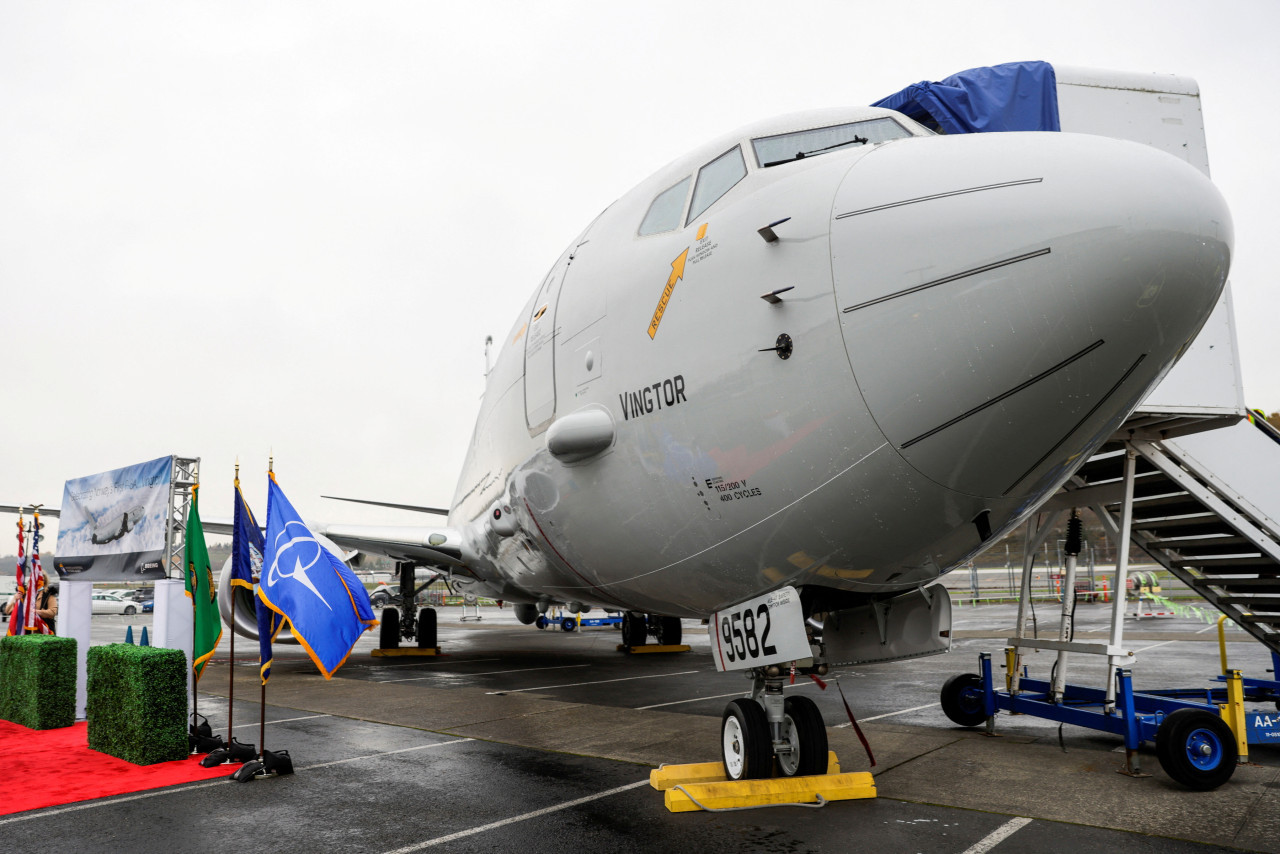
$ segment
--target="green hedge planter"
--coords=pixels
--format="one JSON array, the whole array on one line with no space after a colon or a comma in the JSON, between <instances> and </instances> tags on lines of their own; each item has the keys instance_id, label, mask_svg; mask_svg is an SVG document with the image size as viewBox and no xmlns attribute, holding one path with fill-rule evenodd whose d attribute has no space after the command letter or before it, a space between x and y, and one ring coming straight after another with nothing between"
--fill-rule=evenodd
<instances>
[{"instance_id":1,"label":"green hedge planter","mask_svg":"<svg viewBox=\"0 0 1280 854\"><path fill-rule=\"evenodd\" d=\"M88 747L139 765L146 765L188 757L187 718L187 682L186 659L182 651L125 644L111 644L89 648L88 656Z\"/></svg>"},{"instance_id":2,"label":"green hedge planter","mask_svg":"<svg viewBox=\"0 0 1280 854\"><path fill-rule=\"evenodd\" d=\"M43 730L71 726L75 721L76 663L76 643L74 639L43 635L0 637L0 717L31 729Z\"/></svg>"}]
</instances>

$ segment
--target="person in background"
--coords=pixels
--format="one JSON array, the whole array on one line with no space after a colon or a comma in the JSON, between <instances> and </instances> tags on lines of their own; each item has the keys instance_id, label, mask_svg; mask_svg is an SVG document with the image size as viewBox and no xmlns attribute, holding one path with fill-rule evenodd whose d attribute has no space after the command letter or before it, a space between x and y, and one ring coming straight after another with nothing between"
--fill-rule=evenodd
<instances>
[{"instance_id":1,"label":"person in background","mask_svg":"<svg viewBox=\"0 0 1280 854\"><path fill-rule=\"evenodd\" d=\"M43 620L48 634L56 634L55 628L58 609L58 596L59 588L57 583L52 581L43 588L40 594L40 598L36 610L37 615Z\"/></svg>"}]
</instances>

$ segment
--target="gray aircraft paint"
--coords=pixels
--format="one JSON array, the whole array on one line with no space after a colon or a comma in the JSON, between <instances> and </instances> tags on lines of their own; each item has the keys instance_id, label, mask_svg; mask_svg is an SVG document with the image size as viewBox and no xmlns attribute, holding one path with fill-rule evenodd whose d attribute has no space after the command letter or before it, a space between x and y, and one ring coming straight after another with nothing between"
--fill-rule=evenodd
<instances>
[{"instance_id":1,"label":"gray aircraft paint","mask_svg":"<svg viewBox=\"0 0 1280 854\"><path fill-rule=\"evenodd\" d=\"M1161 378L1207 318L1227 277L1232 241L1231 217L1214 185L1185 163L1137 144L1070 134L933 136L889 111L861 107L781 117L729 134L670 164L613 204L565 251L517 318L492 369L445 533L478 591L519 603L558 600L695 618L785 584L826 586L870 594L918 587L981 550L974 518L986 512L993 538L1007 532L1064 482ZM751 153L750 138L892 114L916 135L761 169ZM748 174L727 194L681 228L641 238L636 231L654 197L738 143L746 155ZM613 441L587 458L566 463L547 452L547 427L586 408L609 412ZM677 376L684 381L679 405L666 405L662 383ZM795 343L789 359L771 350L783 332ZM771 244L757 230L784 218ZM759 297L789 287L776 305ZM359 548L355 530L335 542Z\"/></svg>"}]
</instances>

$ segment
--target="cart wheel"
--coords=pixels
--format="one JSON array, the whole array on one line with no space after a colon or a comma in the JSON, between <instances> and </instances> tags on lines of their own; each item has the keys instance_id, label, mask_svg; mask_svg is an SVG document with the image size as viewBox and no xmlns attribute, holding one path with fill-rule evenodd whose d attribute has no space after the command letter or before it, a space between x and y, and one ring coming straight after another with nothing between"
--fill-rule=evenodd
<instances>
[{"instance_id":1,"label":"cart wheel","mask_svg":"<svg viewBox=\"0 0 1280 854\"><path fill-rule=\"evenodd\" d=\"M732 780L762 779L770 775L772 763L772 743L768 721L765 712L755 700L739 698L727 704L722 719L722 758L728 778Z\"/></svg>"},{"instance_id":2,"label":"cart wheel","mask_svg":"<svg viewBox=\"0 0 1280 854\"><path fill-rule=\"evenodd\" d=\"M546 617L540 614L536 619L534 625L540 630L545 630L548 624Z\"/></svg>"},{"instance_id":3,"label":"cart wheel","mask_svg":"<svg viewBox=\"0 0 1280 854\"><path fill-rule=\"evenodd\" d=\"M1167 716L1156 731L1156 753L1162 767L1171 778L1189 788L1201 791L1213 790L1229 780L1234 771L1238 756L1235 738L1229 726L1218 716L1206 711L1188 708L1178 710Z\"/></svg>"},{"instance_id":4,"label":"cart wheel","mask_svg":"<svg viewBox=\"0 0 1280 854\"><path fill-rule=\"evenodd\" d=\"M564 632L573 632L576 628L576 621L572 618L566 617L561 620L561 627Z\"/></svg>"},{"instance_id":5,"label":"cart wheel","mask_svg":"<svg viewBox=\"0 0 1280 854\"><path fill-rule=\"evenodd\" d=\"M967 727L977 726L987 720L987 716L984 707L984 693L981 677L976 674L960 674L947 679L940 692L941 707L948 718L959 725Z\"/></svg>"}]
</instances>

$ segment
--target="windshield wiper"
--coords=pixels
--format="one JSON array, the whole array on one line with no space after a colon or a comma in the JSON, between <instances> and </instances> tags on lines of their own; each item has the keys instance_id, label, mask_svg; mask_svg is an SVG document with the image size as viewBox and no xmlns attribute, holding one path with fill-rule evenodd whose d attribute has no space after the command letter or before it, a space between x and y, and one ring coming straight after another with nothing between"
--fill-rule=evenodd
<instances>
[{"instance_id":1,"label":"windshield wiper","mask_svg":"<svg viewBox=\"0 0 1280 854\"><path fill-rule=\"evenodd\" d=\"M767 168L805 158L812 155L819 154L834 149L853 144L865 144L870 141L866 138L855 135L852 139L830 145L820 148L799 152L793 157L765 163L763 168Z\"/></svg>"}]
</instances>

